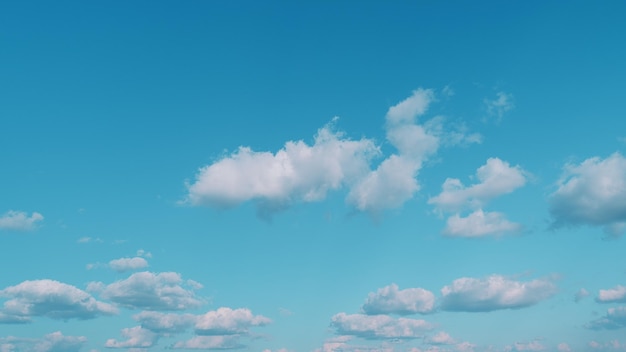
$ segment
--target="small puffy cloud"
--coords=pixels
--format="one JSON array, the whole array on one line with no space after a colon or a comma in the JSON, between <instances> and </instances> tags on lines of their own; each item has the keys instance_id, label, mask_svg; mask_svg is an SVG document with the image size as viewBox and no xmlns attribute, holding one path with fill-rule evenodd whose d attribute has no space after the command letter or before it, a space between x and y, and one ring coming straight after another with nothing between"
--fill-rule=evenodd
<instances>
[{"instance_id":1,"label":"small puffy cloud","mask_svg":"<svg viewBox=\"0 0 626 352\"><path fill-rule=\"evenodd\" d=\"M586 289L582 288L579 291L578 290L574 296L574 300L577 304L579 302L590 295L590 294Z\"/></svg>"},{"instance_id":2,"label":"small puffy cloud","mask_svg":"<svg viewBox=\"0 0 626 352\"><path fill-rule=\"evenodd\" d=\"M434 309L435 301L435 297L432 292L419 288L410 288L402 290L395 284L390 285L379 289L374 293L370 293L365 303L362 307L362 311L366 314L370 315L383 314L393 314L406 315L420 313L430 313Z\"/></svg>"},{"instance_id":3,"label":"small puffy cloud","mask_svg":"<svg viewBox=\"0 0 626 352\"><path fill-rule=\"evenodd\" d=\"M335 352L344 351L348 345L347 342L354 338L351 336L344 335L346 336L340 336L334 337L329 339L324 342L322 347L315 350L315 352Z\"/></svg>"},{"instance_id":4,"label":"small puffy cloud","mask_svg":"<svg viewBox=\"0 0 626 352\"><path fill-rule=\"evenodd\" d=\"M501 120L505 113L506 113L514 108L513 98L512 94L508 94L504 92L498 92L495 99L490 99L486 98L484 101L486 107L487 113L490 117L496 117L497 121Z\"/></svg>"},{"instance_id":5,"label":"small puffy cloud","mask_svg":"<svg viewBox=\"0 0 626 352\"><path fill-rule=\"evenodd\" d=\"M247 347L239 342L239 337L235 335L231 336L196 336L186 341L180 341L175 343L171 348L176 349L202 349L206 350L215 349L235 349Z\"/></svg>"},{"instance_id":6,"label":"small puffy cloud","mask_svg":"<svg viewBox=\"0 0 626 352\"><path fill-rule=\"evenodd\" d=\"M210 311L202 315L198 316L195 325L195 332L199 335L224 335L247 334L250 327L268 325L271 321L270 319L260 315L253 315L249 309L239 308L241 309L232 309L225 306L214 311Z\"/></svg>"},{"instance_id":7,"label":"small puffy cloud","mask_svg":"<svg viewBox=\"0 0 626 352\"><path fill-rule=\"evenodd\" d=\"M546 350L546 347L540 342L536 340L532 341L523 343L519 342L505 347L505 351L542 351Z\"/></svg>"},{"instance_id":8,"label":"small puffy cloud","mask_svg":"<svg viewBox=\"0 0 626 352\"><path fill-rule=\"evenodd\" d=\"M626 309L625 305L620 307L610 308L607 310L607 314L603 317L595 320L586 325L586 327L593 330L616 329L622 328L626 327Z\"/></svg>"},{"instance_id":9,"label":"small puffy cloud","mask_svg":"<svg viewBox=\"0 0 626 352\"><path fill-rule=\"evenodd\" d=\"M456 343L456 341L447 333L442 331L436 334L425 339L425 342L432 345L451 345Z\"/></svg>"},{"instance_id":10,"label":"small puffy cloud","mask_svg":"<svg viewBox=\"0 0 626 352\"><path fill-rule=\"evenodd\" d=\"M197 318L195 315L189 314L162 313L153 311L144 311L133 316L133 318L140 323L142 328L150 330L159 333L178 333L183 332L192 327L196 322Z\"/></svg>"},{"instance_id":11,"label":"small puffy cloud","mask_svg":"<svg viewBox=\"0 0 626 352\"><path fill-rule=\"evenodd\" d=\"M449 311L484 312L503 309L516 309L530 306L535 304L552 296L556 291L556 287L552 281L545 279L538 279L527 282L523 282L511 280L499 275L493 275L486 278L480 279L466 277L454 280L452 284L441 289L442 296L441 303L441 309Z\"/></svg>"},{"instance_id":12,"label":"small puffy cloud","mask_svg":"<svg viewBox=\"0 0 626 352\"><path fill-rule=\"evenodd\" d=\"M241 147L233 154L200 169L194 182L188 186L188 194L186 202L192 205L208 205L219 208L231 207L250 200L257 201L260 207L274 207L285 206L295 202L311 202L324 199L328 191L338 189L347 183L352 182L369 170L369 160L379 154L379 150L370 139L352 140L344 138L343 134L332 130L332 125L327 125L318 131L312 146L302 141L291 141L286 143L284 148L275 153L267 152L258 152L246 147Z\"/></svg>"},{"instance_id":13,"label":"small puffy cloud","mask_svg":"<svg viewBox=\"0 0 626 352\"><path fill-rule=\"evenodd\" d=\"M159 335L147 329L145 329L140 326L135 327L122 329L121 332L122 336L127 340L119 341L115 339L108 339L105 343L105 347L110 348L148 348L154 346L158 339Z\"/></svg>"},{"instance_id":14,"label":"small puffy cloud","mask_svg":"<svg viewBox=\"0 0 626 352\"><path fill-rule=\"evenodd\" d=\"M369 339L413 339L422 337L424 333L432 328L431 324L423 320L410 319L404 318L393 318L386 315L372 315L337 313L332 319L332 325L340 335L349 335Z\"/></svg>"},{"instance_id":15,"label":"small puffy cloud","mask_svg":"<svg viewBox=\"0 0 626 352\"><path fill-rule=\"evenodd\" d=\"M598 295L596 301L600 303L626 303L626 287L619 285L614 288L604 290L600 290Z\"/></svg>"},{"instance_id":16,"label":"small puffy cloud","mask_svg":"<svg viewBox=\"0 0 626 352\"><path fill-rule=\"evenodd\" d=\"M90 243L103 243L103 240L99 238L86 237L82 237L77 240L77 243L83 244Z\"/></svg>"},{"instance_id":17,"label":"small puffy cloud","mask_svg":"<svg viewBox=\"0 0 626 352\"><path fill-rule=\"evenodd\" d=\"M36 229L38 223L43 221L44 217L40 213L34 212L29 216L26 212L18 211L13 211L11 210L0 216L0 230L23 231L28 231Z\"/></svg>"},{"instance_id":18,"label":"small puffy cloud","mask_svg":"<svg viewBox=\"0 0 626 352\"><path fill-rule=\"evenodd\" d=\"M486 164L477 169L476 176L478 183L468 187L463 185L459 179L450 178L446 179L442 187L442 192L438 195L429 199L428 204L434 204L439 211L456 212L466 209L478 209L485 205L488 201L502 195L510 193L519 188L525 185L526 181L525 171L519 166L510 166L509 163L498 158L488 158Z\"/></svg>"},{"instance_id":19,"label":"small puffy cloud","mask_svg":"<svg viewBox=\"0 0 626 352\"><path fill-rule=\"evenodd\" d=\"M130 258L125 256L125 258L121 258L109 261L109 267L114 270L118 272L122 272L131 271L148 267L148 262L144 258L140 257L134 257Z\"/></svg>"},{"instance_id":20,"label":"small puffy cloud","mask_svg":"<svg viewBox=\"0 0 626 352\"><path fill-rule=\"evenodd\" d=\"M466 217L461 217L458 213L448 218L446 224L443 234L452 237L478 237L500 235L507 233L513 233L518 232L523 228L520 224L508 221L503 213L495 212L483 212L482 209L478 209Z\"/></svg>"},{"instance_id":21,"label":"small puffy cloud","mask_svg":"<svg viewBox=\"0 0 626 352\"><path fill-rule=\"evenodd\" d=\"M14 337L0 338L0 352L16 352L20 351L27 352L78 352L83 346L87 342L87 338L83 336L65 336L59 331L45 335L43 338L20 338Z\"/></svg>"},{"instance_id":22,"label":"small puffy cloud","mask_svg":"<svg viewBox=\"0 0 626 352\"><path fill-rule=\"evenodd\" d=\"M550 212L554 220L553 227L559 227L569 225L582 225L603 226L606 232L612 235L621 235L626 229L626 160L620 153L615 153L604 160L598 157L590 158L577 165L569 164L564 167L564 174L557 183L557 190L549 196Z\"/></svg>"},{"instance_id":23,"label":"small puffy cloud","mask_svg":"<svg viewBox=\"0 0 626 352\"><path fill-rule=\"evenodd\" d=\"M48 279L44 280L25 281L15 286L8 287L0 291L0 296L9 298L4 304L0 314L0 322L5 316L5 321L13 319L17 322L29 322L31 317L42 316L54 319L64 320L73 318L80 319L91 319L101 315L110 315L117 314L117 309L109 304L97 301L88 293L68 284Z\"/></svg>"},{"instance_id":24,"label":"small puffy cloud","mask_svg":"<svg viewBox=\"0 0 626 352\"><path fill-rule=\"evenodd\" d=\"M101 296L121 306L133 309L156 310L183 310L198 307L204 302L196 297L195 293L191 290L187 289L182 286L183 281L179 273L171 272L155 273L149 272L141 272L133 274L126 279L115 282L101 289Z\"/></svg>"}]
</instances>

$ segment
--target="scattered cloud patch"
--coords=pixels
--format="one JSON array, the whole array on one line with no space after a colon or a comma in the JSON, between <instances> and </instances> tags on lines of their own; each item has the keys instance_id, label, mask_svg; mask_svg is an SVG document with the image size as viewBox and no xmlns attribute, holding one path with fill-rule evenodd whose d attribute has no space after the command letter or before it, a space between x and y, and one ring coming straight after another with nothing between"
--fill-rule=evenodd
<instances>
[{"instance_id":1,"label":"scattered cloud patch","mask_svg":"<svg viewBox=\"0 0 626 352\"><path fill-rule=\"evenodd\" d=\"M543 345L540 341L536 340L529 342L517 342L512 345L506 346L504 350L507 351L542 351L546 350L546 346Z\"/></svg>"},{"instance_id":2,"label":"scattered cloud patch","mask_svg":"<svg viewBox=\"0 0 626 352\"><path fill-rule=\"evenodd\" d=\"M557 351L560 352L570 352L572 351L570 346L566 343L559 343L557 346Z\"/></svg>"},{"instance_id":3,"label":"scattered cloud patch","mask_svg":"<svg viewBox=\"0 0 626 352\"><path fill-rule=\"evenodd\" d=\"M95 284L91 285L95 289L101 289L101 297L109 300L121 306L132 309L155 310L183 310L192 308L196 308L204 302L201 299L197 298L192 289L187 289L182 286L183 281L180 274L173 272L154 273L150 272L140 272L133 274L126 279L115 282L103 288Z\"/></svg>"},{"instance_id":4,"label":"scattered cloud patch","mask_svg":"<svg viewBox=\"0 0 626 352\"><path fill-rule=\"evenodd\" d=\"M517 223L511 222L507 220L504 214L497 212L484 212L480 208L466 217L461 217L458 213L448 218L442 234L453 237L474 237L495 236L502 235L506 233L513 233L518 232L522 229L522 225Z\"/></svg>"},{"instance_id":5,"label":"scattered cloud patch","mask_svg":"<svg viewBox=\"0 0 626 352\"><path fill-rule=\"evenodd\" d=\"M404 318L395 318L385 315L373 315L355 314L349 315L345 313L339 313L332 317L331 325L334 327L339 335L347 335L370 339L392 339L396 338L403 339L414 339L422 337L426 331L432 329L432 325L424 320L420 320Z\"/></svg>"},{"instance_id":6,"label":"scattered cloud patch","mask_svg":"<svg viewBox=\"0 0 626 352\"><path fill-rule=\"evenodd\" d=\"M216 349L237 349L247 347L239 342L239 337L235 335L232 336L196 336L188 340L176 342L171 348L176 349L199 349L203 350Z\"/></svg>"},{"instance_id":7,"label":"scattered cloud patch","mask_svg":"<svg viewBox=\"0 0 626 352\"><path fill-rule=\"evenodd\" d=\"M87 341L87 338L83 336L65 336L59 331L57 331L46 335L42 338L20 338L14 337L0 338L0 352L68 352L78 352L84 345Z\"/></svg>"},{"instance_id":8,"label":"scattered cloud patch","mask_svg":"<svg viewBox=\"0 0 626 352\"><path fill-rule=\"evenodd\" d=\"M410 288L402 290L395 284L390 285L379 289L374 293L370 293L365 303L362 307L362 312L369 315L386 314L391 314L406 315L420 313L429 313L433 311L435 303L435 297L433 293L421 288Z\"/></svg>"},{"instance_id":9,"label":"scattered cloud patch","mask_svg":"<svg viewBox=\"0 0 626 352\"><path fill-rule=\"evenodd\" d=\"M432 345L451 345L456 343L456 341L447 333L442 331L436 334L425 339L425 342Z\"/></svg>"},{"instance_id":10,"label":"scattered cloud patch","mask_svg":"<svg viewBox=\"0 0 626 352\"><path fill-rule=\"evenodd\" d=\"M139 322L142 328L158 333L165 333L169 334L174 333L181 333L192 327L196 323L197 317L191 314L186 314L164 313L152 311L142 311L142 312L133 316L133 319Z\"/></svg>"},{"instance_id":11,"label":"scattered cloud patch","mask_svg":"<svg viewBox=\"0 0 626 352\"><path fill-rule=\"evenodd\" d=\"M588 347L592 350L597 351L626 351L626 345L617 340L614 340L602 343L594 340L588 343Z\"/></svg>"},{"instance_id":12,"label":"scattered cloud patch","mask_svg":"<svg viewBox=\"0 0 626 352\"><path fill-rule=\"evenodd\" d=\"M122 272L131 271L148 267L148 262L144 258L140 257L134 257L130 258L125 256L125 258L121 258L109 261L109 267L114 270L118 272Z\"/></svg>"},{"instance_id":13,"label":"scattered cloud patch","mask_svg":"<svg viewBox=\"0 0 626 352\"><path fill-rule=\"evenodd\" d=\"M614 288L604 290L600 290L598 295L596 301L600 303L626 303L626 287L619 285Z\"/></svg>"},{"instance_id":14,"label":"scattered cloud patch","mask_svg":"<svg viewBox=\"0 0 626 352\"><path fill-rule=\"evenodd\" d=\"M563 176L557 181L557 190L549 196L550 212L554 220L553 227L588 225L604 227L605 232L614 236L621 235L626 229L626 159L620 153L615 153L604 159L597 157L589 158L579 164L565 164Z\"/></svg>"},{"instance_id":15,"label":"scattered cloud patch","mask_svg":"<svg viewBox=\"0 0 626 352\"><path fill-rule=\"evenodd\" d=\"M505 114L510 111L514 108L513 95L501 91L496 93L496 98L492 99L484 98L484 103L486 107L487 113L489 117L494 118L499 122Z\"/></svg>"},{"instance_id":16,"label":"scattered cloud patch","mask_svg":"<svg viewBox=\"0 0 626 352\"><path fill-rule=\"evenodd\" d=\"M590 294L586 289L582 288L579 291L578 290L574 296L574 300L577 304L579 302L590 295Z\"/></svg>"},{"instance_id":17,"label":"scattered cloud patch","mask_svg":"<svg viewBox=\"0 0 626 352\"><path fill-rule=\"evenodd\" d=\"M214 311L210 311L198 317L195 326L195 332L199 335L224 335L247 334L250 327L261 326L268 325L271 321L270 319L260 315L255 316L249 309L232 309L225 306Z\"/></svg>"},{"instance_id":18,"label":"scattered cloud patch","mask_svg":"<svg viewBox=\"0 0 626 352\"><path fill-rule=\"evenodd\" d=\"M112 305L98 301L86 292L67 284L52 280L36 280L32 281L25 281L15 286L8 287L0 291L0 296L9 298L4 304L0 314L0 319L10 323L12 318L15 322L30 322L32 317L46 317L60 320L73 319L91 319L103 315L112 315L117 314L117 309Z\"/></svg>"},{"instance_id":19,"label":"scattered cloud patch","mask_svg":"<svg viewBox=\"0 0 626 352\"><path fill-rule=\"evenodd\" d=\"M609 308L605 316L601 318L595 320L586 325L587 329L598 330L609 330L622 328L626 327L626 306L619 307Z\"/></svg>"},{"instance_id":20,"label":"scattered cloud patch","mask_svg":"<svg viewBox=\"0 0 626 352\"><path fill-rule=\"evenodd\" d=\"M99 238L86 237L82 237L77 240L77 243L81 244L92 243L103 243L103 240Z\"/></svg>"},{"instance_id":21,"label":"scattered cloud patch","mask_svg":"<svg viewBox=\"0 0 626 352\"><path fill-rule=\"evenodd\" d=\"M39 213L33 212L29 217L28 213L20 211L15 211L11 210L0 216L0 230L19 231L30 231L36 229L38 224L45 218Z\"/></svg>"},{"instance_id":22,"label":"scattered cloud patch","mask_svg":"<svg viewBox=\"0 0 626 352\"><path fill-rule=\"evenodd\" d=\"M122 329L121 334L127 340L120 341L113 339L108 339L105 343L105 347L110 348L148 348L154 346L157 341L158 341L159 335L147 329L145 329L140 326L135 327Z\"/></svg>"},{"instance_id":23,"label":"scattered cloud patch","mask_svg":"<svg viewBox=\"0 0 626 352\"><path fill-rule=\"evenodd\" d=\"M514 281L499 275L493 275L486 278L480 279L466 277L454 280L452 284L442 288L441 309L448 311L485 312L503 309L515 309L527 307L538 303L550 297L556 293L556 287L551 280L543 279L538 279L527 282Z\"/></svg>"}]
</instances>

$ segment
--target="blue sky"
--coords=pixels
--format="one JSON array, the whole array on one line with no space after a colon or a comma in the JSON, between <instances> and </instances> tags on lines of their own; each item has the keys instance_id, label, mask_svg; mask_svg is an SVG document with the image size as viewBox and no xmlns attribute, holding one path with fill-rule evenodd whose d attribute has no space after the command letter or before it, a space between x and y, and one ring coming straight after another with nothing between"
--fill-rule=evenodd
<instances>
[{"instance_id":1,"label":"blue sky","mask_svg":"<svg viewBox=\"0 0 626 352\"><path fill-rule=\"evenodd\" d=\"M0 4L0 250L0 352L138 351L236 349L261 352L314 351L626 351L626 244L626 121L624 113L626 6L619 2L411 2L162 2L26 2Z\"/></svg>"}]
</instances>

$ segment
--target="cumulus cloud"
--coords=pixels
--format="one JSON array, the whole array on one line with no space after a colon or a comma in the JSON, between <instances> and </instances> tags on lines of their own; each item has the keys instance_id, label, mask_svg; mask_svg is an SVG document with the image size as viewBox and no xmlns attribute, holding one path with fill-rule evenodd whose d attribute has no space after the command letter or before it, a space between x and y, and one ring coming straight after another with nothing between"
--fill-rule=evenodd
<instances>
[{"instance_id":1,"label":"cumulus cloud","mask_svg":"<svg viewBox=\"0 0 626 352\"><path fill-rule=\"evenodd\" d=\"M438 195L429 199L428 204L434 204L439 211L456 212L466 209L479 209L492 199L511 192L525 185L526 181L525 171L519 166L510 166L509 163L498 158L489 158L485 164L477 169L476 176L478 183L468 187L463 185L459 179L451 178L446 179L442 187L442 192Z\"/></svg>"},{"instance_id":2,"label":"cumulus cloud","mask_svg":"<svg viewBox=\"0 0 626 352\"><path fill-rule=\"evenodd\" d=\"M441 289L442 296L441 303L441 309L449 311L484 312L503 309L516 309L530 306L535 304L552 296L556 291L556 287L552 281L545 279L538 279L527 282L523 282L511 280L499 275L493 275L486 278L480 279L466 277L454 280L452 284Z\"/></svg>"},{"instance_id":3,"label":"cumulus cloud","mask_svg":"<svg viewBox=\"0 0 626 352\"><path fill-rule=\"evenodd\" d=\"M131 271L148 267L148 262L144 258L140 257L134 257L130 258L125 256L125 258L121 258L109 261L109 267L114 270L118 272L122 272Z\"/></svg>"},{"instance_id":4,"label":"cumulus cloud","mask_svg":"<svg viewBox=\"0 0 626 352\"><path fill-rule=\"evenodd\" d=\"M105 298L121 306L133 309L156 310L183 310L198 307L204 302L197 297L193 291L183 287L183 281L179 273L171 272L156 273L148 272L140 272L133 274L126 279L118 281L104 287L95 284L91 284L92 288L101 290L101 297Z\"/></svg>"},{"instance_id":5,"label":"cumulus cloud","mask_svg":"<svg viewBox=\"0 0 626 352\"><path fill-rule=\"evenodd\" d=\"M553 227L559 227L569 225L583 225L602 226L606 232L612 235L621 235L626 229L626 160L620 153L615 153L605 159L597 157L590 158L577 165L569 164L564 167L564 174L557 183L557 190L549 196L550 211L554 220Z\"/></svg>"},{"instance_id":6,"label":"cumulus cloud","mask_svg":"<svg viewBox=\"0 0 626 352\"><path fill-rule=\"evenodd\" d=\"M626 306L620 306L622 307L609 308L605 316L601 318L595 320L586 325L586 327L593 330L616 329L622 328L626 327Z\"/></svg>"},{"instance_id":7,"label":"cumulus cloud","mask_svg":"<svg viewBox=\"0 0 626 352\"><path fill-rule=\"evenodd\" d=\"M272 321L270 319L260 315L255 316L249 309L239 308L241 309L232 309L225 306L214 311L210 311L198 317L195 326L195 332L199 335L224 335L247 334L250 327L257 326L263 326L268 324Z\"/></svg>"},{"instance_id":8,"label":"cumulus cloud","mask_svg":"<svg viewBox=\"0 0 626 352\"><path fill-rule=\"evenodd\" d=\"M267 152L256 152L246 147L241 147L234 153L208 166L202 168L197 175L195 182L188 186L187 203L194 205L208 205L220 208L231 207L249 200L257 201L260 206L288 205L294 202L310 202L324 199L328 191L338 189L348 182L352 182L369 169L369 160L380 153L374 142L368 139L352 140L345 138L342 133L333 131L332 125L327 125L318 131L312 146L302 141L291 141L286 143L284 148L275 153Z\"/></svg>"},{"instance_id":9,"label":"cumulus cloud","mask_svg":"<svg viewBox=\"0 0 626 352\"><path fill-rule=\"evenodd\" d=\"M435 301L434 293L420 288L410 288L402 290L395 284L390 285L379 289L374 293L370 293L365 303L362 307L362 311L366 314L370 315L383 314L393 314L406 315L420 313L430 313L434 309Z\"/></svg>"},{"instance_id":10,"label":"cumulus cloud","mask_svg":"<svg viewBox=\"0 0 626 352\"><path fill-rule=\"evenodd\" d=\"M0 230L24 231L28 231L36 229L38 223L43 221L44 217L40 213L34 212L29 216L26 212L19 211L15 211L11 210L0 216Z\"/></svg>"},{"instance_id":11,"label":"cumulus cloud","mask_svg":"<svg viewBox=\"0 0 626 352\"><path fill-rule=\"evenodd\" d=\"M110 348L148 348L154 346L158 339L159 335L147 329L145 329L140 326L129 328L125 328L121 330L121 334L127 340L120 341L113 339L108 339L105 343L105 347Z\"/></svg>"},{"instance_id":12,"label":"cumulus cloud","mask_svg":"<svg viewBox=\"0 0 626 352\"><path fill-rule=\"evenodd\" d=\"M78 352L86 342L87 338L83 336L65 336L59 331L45 335L43 338L20 338L14 337L0 338L0 352L7 352L20 351L29 352Z\"/></svg>"},{"instance_id":13,"label":"cumulus cloud","mask_svg":"<svg viewBox=\"0 0 626 352\"><path fill-rule=\"evenodd\" d=\"M508 221L503 213L495 212L483 212L482 209L478 209L466 217L461 217L458 213L448 218L442 234L453 237L480 237L493 235L497 236L507 233L519 232L522 228L520 224Z\"/></svg>"},{"instance_id":14,"label":"cumulus cloud","mask_svg":"<svg viewBox=\"0 0 626 352\"><path fill-rule=\"evenodd\" d=\"M180 333L185 331L196 323L197 317L191 314L186 314L164 313L152 311L144 311L133 316L133 318L140 323L142 328L150 330L159 333Z\"/></svg>"},{"instance_id":15,"label":"cumulus cloud","mask_svg":"<svg viewBox=\"0 0 626 352\"><path fill-rule=\"evenodd\" d=\"M67 284L48 279L44 280L25 281L15 286L8 287L0 291L0 296L9 298L4 304L0 314L0 322L30 322L32 317L40 316L63 320L75 318L80 319L91 319L101 315L110 315L117 314L117 309L109 304L98 301L86 292Z\"/></svg>"},{"instance_id":16,"label":"cumulus cloud","mask_svg":"<svg viewBox=\"0 0 626 352\"><path fill-rule=\"evenodd\" d=\"M370 339L391 339L395 338L408 339L413 339L422 337L424 333L432 328L431 324L423 320L410 319L406 318L395 318L385 315L373 315L355 314L349 315L345 313L339 313L332 317L332 325L339 335L348 335Z\"/></svg>"},{"instance_id":17,"label":"cumulus cloud","mask_svg":"<svg viewBox=\"0 0 626 352\"><path fill-rule=\"evenodd\" d=\"M180 341L175 343L171 348L178 349L235 349L247 347L240 343L238 335L232 335L230 336L196 336L186 341Z\"/></svg>"},{"instance_id":18,"label":"cumulus cloud","mask_svg":"<svg viewBox=\"0 0 626 352\"><path fill-rule=\"evenodd\" d=\"M504 115L506 113L514 108L513 98L512 94L508 94L503 91L496 93L496 99L490 99L486 98L484 101L488 115L497 119L497 121L500 121Z\"/></svg>"},{"instance_id":19,"label":"cumulus cloud","mask_svg":"<svg viewBox=\"0 0 626 352\"><path fill-rule=\"evenodd\" d=\"M596 301L600 303L626 303L626 287L619 285L614 288L604 290L600 290L598 295Z\"/></svg>"}]
</instances>

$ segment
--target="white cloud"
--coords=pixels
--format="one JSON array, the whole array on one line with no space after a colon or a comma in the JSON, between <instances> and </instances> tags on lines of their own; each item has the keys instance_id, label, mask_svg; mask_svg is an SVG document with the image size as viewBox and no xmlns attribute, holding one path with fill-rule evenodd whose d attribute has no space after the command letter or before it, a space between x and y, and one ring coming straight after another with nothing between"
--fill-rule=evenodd
<instances>
[{"instance_id":1,"label":"white cloud","mask_svg":"<svg viewBox=\"0 0 626 352\"><path fill-rule=\"evenodd\" d=\"M402 290L395 284L378 289L376 293L370 293L362 309L364 313L369 315L382 314L394 314L405 315L419 313L430 313L434 308L435 298L432 292L419 288L410 288Z\"/></svg>"},{"instance_id":2,"label":"white cloud","mask_svg":"<svg viewBox=\"0 0 626 352\"><path fill-rule=\"evenodd\" d=\"M44 217L40 213L34 212L29 217L26 212L18 211L13 211L11 210L6 213L0 217L0 230L27 231L34 230L39 222L43 221Z\"/></svg>"},{"instance_id":3,"label":"white cloud","mask_svg":"<svg viewBox=\"0 0 626 352\"><path fill-rule=\"evenodd\" d=\"M478 183L468 187L464 186L459 179L451 178L446 179L442 187L442 192L437 196L430 198L428 204L434 204L439 211L456 212L466 209L478 209L482 207L490 200L499 196L513 192L516 189L525 185L526 181L525 171L519 166L512 167L509 163L498 158L488 158L486 164L477 169L476 176Z\"/></svg>"},{"instance_id":4,"label":"white cloud","mask_svg":"<svg viewBox=\"0 0 626 352\"><path fill-rule=\"evenodd\" d=\"M564 167L564 174L557 183L558 189L549 196L550 211L554 219L554 227L569 225L584 225L603 226L606 232L612 235L620 235L626 228L626 160L620 153L615 153L604 160L598 157L590 158L577 165L569 164Z\"/></svg>"},{"instance_id":5,"label":"white cloud","mask_svg":"<svg viewBox=\"0 0 626 352\"><path fill-rule=\"evenodd\" d=\"M505 351L542 351L546 350L546 348L543 344L536 340L533 341L524 343L518 342L512 345L508 346L505 347Z\"/></svg>"},{"instance_id":6,"label":"white cloud","mask_svg":"<svg viewBox=\"0 0 626 352\"><path fill-rule=\"evenodd\" d=\"M478 209L466 217L461 217L458 213L448 218L446 224L443 234L454 237L478 237L494 235L501 235L507 233L519 232L522 228L520 224L508 221L503 213L495 212L483 212L482 209Z\"/></svg>"},{"instance_id":7,"label":"white cloud","mask_svg":"<svg viewBox=\"0 0 626 352\"><path fill-rule=\"evenodd\" d=\"M204 302L197 298L195 294L192 290L185 289L182 285L183 281L179 273L171 272L157 273L145 272L133 273L128 279L115 282L103 288L101 296L113 302L125 307L133 309L156 310L183 310L198 307Z\"/></svg>"},{"instance_id":8,"label":"white cloud","mask_svg":"<svg viewBox=\"0 0 626 352\"><path fill-rule=\"evenodd\" d=\"M201 205L205 204L220 208L231 207L250 200L258 201L260 206L282 206L297 202L310 202L324 199L328 191L338 189L347 183L352 182L369 170L369 160L380 153L373 141L367 139L355 140L346 139L341 133L332 131L332 125L327 125L318 131L313 145L309 146L303 141L287 142L284 148L274 154L269 152L257 152L245 147L240 147L238 151L200 170L194 183L188 186L187 202L193 205Z\"/></svg>"},{"instance_id":9,"label":"white cloud","mask_svg":"<svg viewBox=\"0 0 626 352\"><path fill-rule=\"evenodd\" d=\"M186 341L180 341L174 344L171 348L178 349L234 349L246 347L239 342L239 337L235 335L230 336L196 336Z\"/></svg>"},{"instance_id":10,"label":"white cloud","mask_svg":"<svg viewBox=\"0 0 626 352\"><path fill-rule=\"evenodd\" d=\"M52 280L36 280L32 281L25 281L15 286L8 287L0 291L0 297L10 297L4 304L0 314L0 322L3 315L9 323L12 317L17 322L29 322L31 317L42 316L54 319L91 319L101 315L108 315L117 314L117 309L109 304L97 301L88 293L73 286Z\"/></svg>"},{"instance_id":11,"label":"white cloud","mask_svg":"<svg viewBox=\"0 0 626 352\"><path fill-rule=\"evenodd\" d=\"M263 326L268 324L272 321L270 319L260 315L255 316L249 309L232 309L225 306L214 311L210 311L202 315L198 316L195 326L195 332L199 335L222 335L247 334L250 327L257 326Z\"/></svg>"},{"instance_id":12,"label":"white cloud","mask_svg":"<svg viewBox=\"0 0 626 352\"><path fill-rule=\"evenodd\" d=\"M493 275L483 279L469 278L466 277L454 280L452 284L443 288L442 289L441 309L449 311L484 312L502 309L514 309L526 307L533 305L552 296L556 291L556 287L550 280L544 279L538 279L527 282L522 282L511 280L499 275Z\"/></svg>"},{"instance_id":13,"label":"white cloud","mask_svg":"<svg viewBox=\"0 0 626 352\"><path fill-rule=\"evenodd\" d=\"M575 302L579 302L590 295L590 294L586 289L582 288L579 291L578 290L574 296L574 300Z\"/></svg>"},{"instance_id":14,"label":"white cloud","mask_svg":"<svg viewBox=\"0 0 626 352\"><path fill-rule=\"evenodd\" d=\"M127 339L123 341L119 341L115 339L108 339L105 343L105 347L110 348L148 348L154 346L158 339L159 335L147 329L145 329L140 326L134 327L121 329L121 335Z\"/></svg>"},{"instance_id":15,"label":"white cloud","mask_svg":"<svg viewBox=\"0 0 626 352\"><path fill-rule=\"evenodd\" d=\"M95 242L96 243L104 243L102 242L104 241L99 238L86 237L82 237L77 240L77 243L83 244Z\"/></svg>"},{"instance_id":16,"label":"white cloud","mask_svg":"<svg viewBox=\"0 0 626 352\"><path fill-rule=\"evenodd\" d=\"M78 352L83 346L87 342L87 338L83 336L65 336L59 331L45 335L43 338L20 338L14 337L0 338L0 352Z\"/></svg>"},{"instance_id":17,"label":"white cloud","mask_svg":"<svg viewBox=\"0 0 626 352\"><path fill-rule=\"evenodd\" d=\"M350 336L344 335L346 336L342 336L334 337L329 339L324 342L322 348L315 349L315 352L336 352L343 351L348 346L347 342L351 340L354 336Z\"/></svg>"},{"instance_id":18,"label":"white cloud","mask_svg":"<svg viewBox=\"0 0 626 352\"><path fill-rule=\"evenodd\" d=\"M596 301L602 303L626 303L626 287L619 285L614 288L605 290L600 290Z\"/></svg>"},{"instance_id":19,"label":"white cloud","mask_svg":"<svg viewBox=\"0 0 626 352\"><path fill-rule=\"evenodd\" d=\"M427 338L426 337L426 341L428 344L439 345L451 345L456 343L456 341L447 333L442 331L434 335Z\"/></svg>"},{"instance_id":20,"label":"white cloud","mask_svg":"<svg viewBox=\"0 0 626 352\"><path fill-rule=\"evenodd\" d=\"M383 339L402 338L409 339L422 337L425 331L432 329L432 325L424 320L420 320L403 318L392 318L386 315L372 315L337 313L332 319L331 325L336 329L338 334L343 335L350 335L370 339Z\"/></svg>"},{"instance_id":21,"label":"white cloud","mask_svg":"<svg viewBox=\"0 0 626 352\"><path fill-rule=\"evenodd\" d=\"M196 323L197 317L191 314L185 314L163 313L152 311L144 311L132 317L141 324L141 327L158 333L178 333L183 332L194 325Z\"/></svg>"},{"instance_id":22,"label":"white cloud","mask_svg":"<svg viewBox=\"0 0 626 352\"><path fill-rule=\"evenodd\" d=\"M496 93L497 98L493 99L483 99L486 106L488 116L495 117L499 121L503 117L505 113L513 109L514 107L513 98L512 94L508 94L503 92Z\"/></svg>"},{"instance_id":23,"label":"white cloud","mask_svg":"<svg viewBox=\"0 0 626 352\"><path fill-rule=\"evenodd\" d=\"M603 317L595 320L586 325L587 328L595 330L612 329L626 328L626 306L618 307L610 308L607 310L607 314Z\"/></svg>"},{"instance_id":24,"label":"white cloud","mask_svg":"<svg viewBox=\"0 0 626 352\"><path fill-rule=\"evenodd\" d=\"M109 261L109 267L114 270L118 272L122 272L135 270L144 268L148 267L148 262L144 258L140 257L134 257L130 258L126 257L125 258L121 258Z\"/></svg>"}]
</instances>

